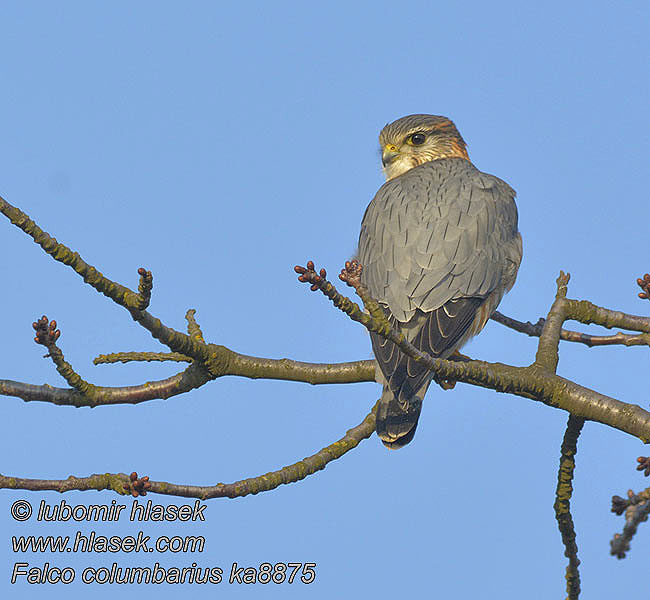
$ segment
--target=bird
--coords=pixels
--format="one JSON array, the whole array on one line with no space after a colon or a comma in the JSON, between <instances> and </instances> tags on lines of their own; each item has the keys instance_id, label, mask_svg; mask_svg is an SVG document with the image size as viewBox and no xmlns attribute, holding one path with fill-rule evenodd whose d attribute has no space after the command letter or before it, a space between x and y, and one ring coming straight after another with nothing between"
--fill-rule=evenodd
<instances>
[{"instance_id":1,"label":"bird","mask_svg":"<svg viewBox=\"0 0 650 600\"><path fill-rule=\"evenodd\" d=\"M386 180L368 206L362 220L357 257L362 269L361 282L381 307L390 324L418 349L436 358L448 358L481 331L505 294L514 284L523 254L514 189L498 177L482 172L470 162L466 144L453 122L448 117L414 113L387 124L379 135L381 158ZM371 333L371 343L378 367L376 379L384 385L376 414L376 432L388 449L399 449L411 441L415 433L424 397L434 374L419 362L407 356L392 342L375 333Z\"/></svg>"}]
</instances>

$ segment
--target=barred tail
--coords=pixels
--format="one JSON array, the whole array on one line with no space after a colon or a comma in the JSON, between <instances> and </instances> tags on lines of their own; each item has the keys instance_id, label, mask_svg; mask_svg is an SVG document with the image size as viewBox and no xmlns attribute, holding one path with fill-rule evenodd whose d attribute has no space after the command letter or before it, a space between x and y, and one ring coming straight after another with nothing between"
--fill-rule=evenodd
<instances>
[{"instance_id":1,"label":"barred tail","mask_svg":"<svg viewBox=\"0 0 650 600\"><path fill-rule=\"evenodd\" d=\"M387 448L396 450L406 445L413 439L422 407L422 399L428 386L427 384L415 395L405 399L402 393L398 399L386 385L383 390L376 416L376 431L383 443Z\"/></svg>"}]
</instances>

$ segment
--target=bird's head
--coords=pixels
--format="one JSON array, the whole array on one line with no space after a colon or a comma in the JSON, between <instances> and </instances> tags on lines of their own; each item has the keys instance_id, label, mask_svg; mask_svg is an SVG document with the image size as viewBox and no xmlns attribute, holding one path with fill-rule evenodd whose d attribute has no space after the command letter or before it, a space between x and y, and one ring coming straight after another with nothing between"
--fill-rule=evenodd
<instances>
[{"instance_id":1,"label":"bird's head","mask_svg":"<svg viewBox=\"0 0 650 600\"><path fill-rule=\"evenodd\" d=\"M453 122L446 117L422 114L416 114L403 117L385 126L380 133L379 138L383 169L387 180L392 179L423 163L443 158L458 157L469 160L465 143Z\"/></svg>"}]
</instances>

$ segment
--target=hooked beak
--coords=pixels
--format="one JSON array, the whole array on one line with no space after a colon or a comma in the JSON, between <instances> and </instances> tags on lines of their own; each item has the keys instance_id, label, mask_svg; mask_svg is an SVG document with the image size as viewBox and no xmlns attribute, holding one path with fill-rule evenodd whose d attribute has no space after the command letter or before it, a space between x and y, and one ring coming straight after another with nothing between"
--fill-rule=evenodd
<instances>
[{"instance_id":1,"label":"hooked beak","mask_svg":"<svg viewBox=\"0 0 650 600\"><path fill-rule=\"evenodd\" d=\"M396 160L399 156L399 151L397 147L393 144L386 144L383 149L382 154L382 163L385 168L387 166L391 163Z\"/></svg>"}]
</instances>

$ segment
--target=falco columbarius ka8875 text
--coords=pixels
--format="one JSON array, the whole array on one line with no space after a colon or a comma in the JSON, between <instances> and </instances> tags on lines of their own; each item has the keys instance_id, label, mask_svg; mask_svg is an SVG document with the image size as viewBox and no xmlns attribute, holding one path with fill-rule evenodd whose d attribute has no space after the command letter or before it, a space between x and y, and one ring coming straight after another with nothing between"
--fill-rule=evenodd
<instances>
[{"instance_id":1,"label":"falco columbarius ka8875 text","mask_svg":"<svg viewBox=\"0 0 650 600\"><path fill-rule=\"evenodd\" d=\"M409 115L385 126L379 137L386 182L379 190L365 212L360 233L358 257L363 269L361 277L371 296L380 303L390 321L419 349L435 357L447 358L473 336L480 332L506 292L513 286L522 256L522 242L518 229L514 190L499 178L481 172L470 162L465 143L452 121L442 116ZM376 334L370 336L384 387L377 414L377 433L387 447L397 449L410 442L415 432L424 396L433 377L432 372L404 354L391 342Z\"/></svg>"}]
</instances>

